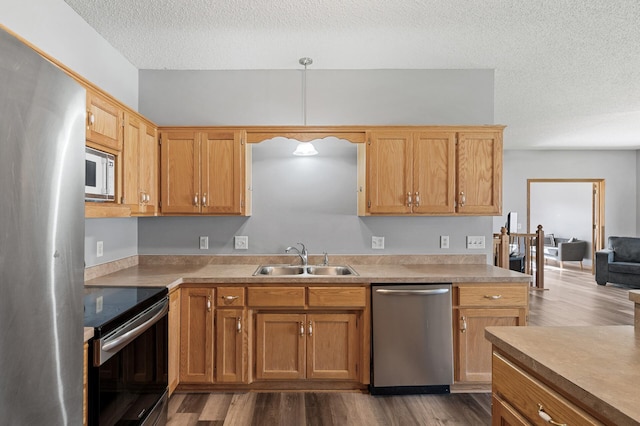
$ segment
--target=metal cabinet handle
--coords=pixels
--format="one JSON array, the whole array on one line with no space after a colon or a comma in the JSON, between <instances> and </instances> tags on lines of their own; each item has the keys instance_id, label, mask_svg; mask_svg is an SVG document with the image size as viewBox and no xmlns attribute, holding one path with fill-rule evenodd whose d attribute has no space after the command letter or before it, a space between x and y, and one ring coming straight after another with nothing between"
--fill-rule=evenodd
<instances>
[{"instance_id":1,"label":"metal cabinet handle","mask_svg":"<svg viewBox=\"0 0 640 426\"><path fill-rule=\"evenodd\" d=\"M240 297L236 295L237 296L221 296L221 297L225 302L226 303L230 303L238 299Z\"/></svg>"},{"instance_id":2,"label":"metal cabinet handle","mask_svg":"<svg viewBox=\"0 0 640 426\"><path fill-rule=\"evenodd\" d=\"M419 192L415 192L415 206L419 208L420 200Z\"/></svg>"},{"instance_id":3,"label":"metal cabinet handle","mask_svg":"<svg viewBox=\"0 0 640 426\"><path fill-rule=\"evenodd\" d=\"M407 195L407 202L408 206L411 206L412 204L412 197L410 191Z\"/></svg>"},{"instance_id":4,"label":"metal cabinet handle","mask_svg":"<svg viewBox=\"0 0 640 426\"><path fill-rule=\"evenodd\" d=\"M207 207L207 193L204 193L202 199L202 205L203 207Z\"/></svg>"},{"instance_id":5,"label":"metal cabinet handle","mask_svg":"<svg viewBox=\"0 0 640 426\"><path fill-rule=\"evenodd\" d=\"M194 205L195 207L199 207L199 193L196 193L194 199Z\"/></svg>"},{"instance_id":6,"label":"metal cabinet handle","mask_svg":"<svg viewBox=\"0 0 640 426\"><path fill-rule=\"evenodd\" d=\"M461 332L464 333L466 332L467 328L467 324L466 317L464 316L461 317L462 323Z\"/></svg>"},{"instance_id":7,"label":"metal cabinet handle","mask_svg":"<svg viewBox=\"0 0 640 426\"><path fill-rule=\"evenodd\" d=\"M300 336L304 336L304 322L301 322L299 323L300 327Z\"/></svg>"},{"instance_id":8,"label":"metal cabinet handle","mask_svg":"<svg viewBox=\"0 0 640 426\"><path fill-rule=\"evenodd\" d=\"M146 192L144 196L145 198L145 203L149 203L150 199L150 195L147 193Z\"/></svg>"},{"instance_id":9,"label":"metal cabinet handle","mask_svg":"<svg viewBox=\"0 0 640 426\"><path fill-rule=\"evenodd\" d=\"M89 111L88 114L88 123L90 126L94 124L95 122L95 117L93 113Z\"/></svg>"},{"instance_id":10,"label":"metal cabinet handle","mask_svg":"<svg viewBox=\"0 0 640 426\"><path fill-rule=\"evenodd\" d=\"M312 321L309 321L308 326L308 335L310 338L313 334L313 328Z\"/></svg>"},{"instance_id":11,"label":"metal cabinet handle","mask_svg":"<svg viewBox=\"0 0 640 426\"><path fill-rule=\"evenodd\" d=\"M211 296L208 296L207 299L207 311L210 312L211 312Z\"/></svg>"},{"instance_id":12,"label":"metal cabinet handle","mask_svg":"<svg viewBox=\"0 0 640 426\"><path fill-rule=\"evenodd\" d=\"M237 332L240 333L242 332L242 328L241 317L237 317Z\"/></svg>"},{"instance_id":13,"label":"metal cabinet handle","mask_svg":"<svg viewBox=\"0 0 640 426\"><path fill-rule=\"evenodd\" d=\"M466 204L466 196L464 192L462 190L460 193L460 205L463 206Z\"/></svg>"},{"instance_id":14,"label":"metal cabinet handle","mask_svg":"<svg viewBox=\"0 0 640 426\"><path fill-rule=\"evenodd\" d=\"M498 294L499 295L486 295L483 297L489 299L493 300L496 300L501 299L502 295Z\"/></svg>"},{"instance_id":15,"label":"metal cabinet handle","mask_svg":"<svg viewBox=\"0 0 640 426\"><path fill-rule=\"evenodd\" d=\"M538 414L540 418L541 418L548 423L555 426L567 426L567 424L565 423L561 423L554 421L550 415L544 411L543 405L539 404L538 405Z\"/></svg>"}]
</instances>

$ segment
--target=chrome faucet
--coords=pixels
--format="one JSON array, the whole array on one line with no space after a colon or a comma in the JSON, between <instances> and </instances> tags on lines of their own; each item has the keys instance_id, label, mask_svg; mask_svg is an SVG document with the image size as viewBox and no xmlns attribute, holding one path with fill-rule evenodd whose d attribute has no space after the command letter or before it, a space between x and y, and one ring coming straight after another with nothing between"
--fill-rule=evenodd
<instances>
[{"instance_id":1,"label":"chrome faucet","mask_svg":"<svg viewBox=\"0 0 640 426\"><path fill-rule=\"evenodd\" d=\"M298 245L302 246L302 250L300 250L296 247L290 246L286 248L285 253L289 253L293 250L295 250L298 255L301 259L302 265L306 267L308 264L308 253L306 248L304 244L299 242Z\"/></svg>"}]
</instances>

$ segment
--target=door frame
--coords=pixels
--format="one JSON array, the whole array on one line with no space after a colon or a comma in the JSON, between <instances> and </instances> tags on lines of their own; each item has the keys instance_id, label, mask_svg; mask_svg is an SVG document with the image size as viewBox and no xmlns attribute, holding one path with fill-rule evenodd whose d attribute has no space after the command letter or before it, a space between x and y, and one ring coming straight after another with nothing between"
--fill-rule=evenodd
<instances>
[{"instance_id":1,"label":"door frame","mask_svg":"<svg viewBox=\"0 0 640 426\"><path fill-rule=\"evenodd\" d=\"M527 233L531 233L530 216L531 198L531 184L536 183L592 183L592 246L591 254L592 260L591 273L595 274L595 252L604 249L605 241L605 179L597 179L589 178L577 179L569 178L559 179L548 178L544 179L527 179Z\"/></svg>"}]
</instances>

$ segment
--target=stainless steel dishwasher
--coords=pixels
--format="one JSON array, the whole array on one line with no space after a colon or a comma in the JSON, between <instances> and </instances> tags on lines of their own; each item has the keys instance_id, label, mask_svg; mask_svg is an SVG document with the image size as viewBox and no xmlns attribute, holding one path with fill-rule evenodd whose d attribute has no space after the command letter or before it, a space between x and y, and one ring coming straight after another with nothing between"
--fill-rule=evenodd
<instances>
[{"instance_id":1,"label":"stainless steel dishwasher","mask_svg":"<svg viewBox=\"0 0 640 426\"><path fill-rule=\"evenodd\" d=\"M372 284L372 363L370 392L375 394L449 393L453 378L452 284Z\"/></svg>"}]
</instances>

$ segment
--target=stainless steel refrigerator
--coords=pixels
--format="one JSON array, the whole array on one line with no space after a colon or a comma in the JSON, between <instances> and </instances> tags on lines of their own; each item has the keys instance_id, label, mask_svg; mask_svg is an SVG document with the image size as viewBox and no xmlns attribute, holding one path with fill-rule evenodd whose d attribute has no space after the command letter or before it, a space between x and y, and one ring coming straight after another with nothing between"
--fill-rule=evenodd
<instances>
[{"instance_id":1,"label":"stainless steel refrigerator","mask_svg":"<svg viewBox=\"0 0 640 426\"><path fill-rule=\"evenodd\" d=\"M81 425L83 393L83 334L84 184L85 90L67 75L0 27L0 424L15 425Z\"/></svg>"}]
</instances>

